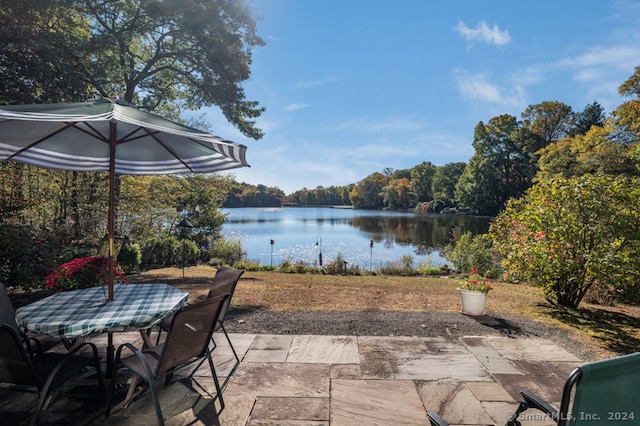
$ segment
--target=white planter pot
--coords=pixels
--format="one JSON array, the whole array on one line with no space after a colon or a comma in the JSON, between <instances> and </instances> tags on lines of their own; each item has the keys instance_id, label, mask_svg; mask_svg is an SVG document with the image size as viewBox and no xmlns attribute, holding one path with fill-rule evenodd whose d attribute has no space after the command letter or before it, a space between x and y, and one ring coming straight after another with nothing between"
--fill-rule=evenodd
<instances>
[{"instance_id":1,"label":"white planter pot","mask_svg":"<svg viewBox=\"0 0 640 426\"><path fill-rule=\"evenodd\" d=\"M462 308L462 313L468 315L475 316L484 315L485 311L486 301L486 294L483 292L475 291L471 291L458 288L458 290L460 296Z\"/></svg>"}]
</instances>

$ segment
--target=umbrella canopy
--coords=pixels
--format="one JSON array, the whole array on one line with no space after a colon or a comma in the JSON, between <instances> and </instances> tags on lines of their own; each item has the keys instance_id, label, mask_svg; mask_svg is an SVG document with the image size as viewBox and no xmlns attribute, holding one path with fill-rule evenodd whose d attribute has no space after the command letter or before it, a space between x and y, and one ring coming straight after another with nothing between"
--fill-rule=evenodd
<instances>
[{"instance_id":1,"label":"umbrella canopy","mask_svg":"<svg viewBox=\"0 0 640 426\"><path fill-rule=\"evenodd\" d=\"M113 300L115 207L115 178L117 174L144 175L188 173L207 173L248 166L245 158L246 146L173 122L162 117L116 101L103 99L88 102L72 103L0 106L0 161L13 161L45 167L76 171L108 171L110 179L108 225L109 249L109 300Z\"/></svg>"}]
</instances>

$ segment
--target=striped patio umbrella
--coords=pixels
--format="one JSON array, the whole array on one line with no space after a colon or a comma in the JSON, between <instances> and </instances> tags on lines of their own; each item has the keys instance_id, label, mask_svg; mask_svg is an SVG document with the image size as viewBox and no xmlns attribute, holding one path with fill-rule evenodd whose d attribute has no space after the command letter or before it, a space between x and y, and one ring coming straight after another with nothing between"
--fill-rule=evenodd
<instances>
[{"instance_id":1,"label":"striped patio umbrella","mask_svg":"<svg viewBox=\"0 0 640 426\"><path fill-rule=\"evenodd\" d=\"M248 166L245 157L247 147L171 121L159 116L116 101L103 99L88 102L72 103L0 106L0 161L13 161L51 168L79 171L108 171L110 176L108 224L109 254L109 289L108 300L113 300L114 263L115 197L115 183L117 174L145 175L213 172Z\"/></svg>"}]
</instances>

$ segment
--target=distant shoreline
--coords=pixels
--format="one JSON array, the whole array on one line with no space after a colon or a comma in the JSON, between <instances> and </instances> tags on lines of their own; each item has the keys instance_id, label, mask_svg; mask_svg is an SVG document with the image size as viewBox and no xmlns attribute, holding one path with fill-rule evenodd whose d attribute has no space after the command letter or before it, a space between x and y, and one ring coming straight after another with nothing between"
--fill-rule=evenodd
<instances>
[{"instance_id":1,"label":"distant shoreline","mask_svg":"<svg viewBox=\"0 0 640 426\"><path fill-rule=\"evenodd\" d=\"M347 209L353 209L353 205L308 205L298 206L297 204L293 203L283 203L280 207L287 208L326 208Z\"/></svg>"}]
</instances>

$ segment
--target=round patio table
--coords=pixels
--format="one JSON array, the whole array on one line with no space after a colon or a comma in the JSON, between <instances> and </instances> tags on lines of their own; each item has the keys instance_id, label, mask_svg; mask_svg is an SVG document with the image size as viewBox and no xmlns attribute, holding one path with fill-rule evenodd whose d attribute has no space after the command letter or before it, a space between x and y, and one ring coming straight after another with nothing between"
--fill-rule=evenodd
<instances>
[{"instance_id":1,"label":"round patio table","mask_svg":"<svg viewBox=\"0 0 640 426\"><path fill-rule=\"evenodd\" d=\"M63 339L74 339L91 336L97 333L109 333L109 340L107 350L107 368L109 372L113 362L114 352L112 332L139 331L148 346L148 335L145 330L159 323L166 317L187 304L188 293L166 284L115 284L114 289L114 299L107 302L103 288L96 287L57 293L16 310L16 321L23 330L44 334Z\"/></svg>"},{"instance_id":2,"label":"round patio table","mask_svg":"<svg viewBox=\"0 0 640 426\"><path fill-rule=\"evenodd\" d=\"M16 321L24 330L49 335L54 337L72 339L88 336L96 333L133 331L150 328L186 304L188 293L166 284L115 284L114 289L114 300L106 302L101 286L58 293L16 310Z\"/></svg>"}]
</instances>

